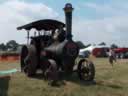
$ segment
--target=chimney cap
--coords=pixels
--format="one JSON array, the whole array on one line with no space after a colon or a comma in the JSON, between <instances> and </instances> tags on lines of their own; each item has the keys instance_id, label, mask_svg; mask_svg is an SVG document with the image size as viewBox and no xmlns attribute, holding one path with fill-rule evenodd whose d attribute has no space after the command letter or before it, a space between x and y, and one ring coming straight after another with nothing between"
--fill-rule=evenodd
<instances>
[{"instance_id":1,"label":"chimney cap","mask_svg":"<svg viewBox=\"0 0 128 96\"><path fill-rule=\"evenodd\" d=\"M73 8L71 3L68 3L64 5L66 6L63 8L65 11L72 11L73 9Z\"/></svg>"},{"instance_id":2,"label":"chimney cap","mask_svg":"<svg viewBox=\"0 0 128 96\"><path fill-rule=\"evenodd\" d=\"M72 8L72 4L70 3L68 3L64 6L67 8Z\"/></svg>"}]
</instances>

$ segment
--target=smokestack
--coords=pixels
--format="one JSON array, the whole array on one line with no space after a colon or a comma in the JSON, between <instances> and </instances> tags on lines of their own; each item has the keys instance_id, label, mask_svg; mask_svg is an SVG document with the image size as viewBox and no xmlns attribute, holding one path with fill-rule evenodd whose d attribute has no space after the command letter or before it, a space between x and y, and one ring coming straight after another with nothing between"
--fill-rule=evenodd
<instances>
[{"instance_id":1,"label":"smokestack","mask_svg":"<svg viewBox=\"0 0 128 96\"><path fill-rule=\"evenodd\" d=\"M67 3L63 9L65 13L66 25L66 37L68 40L72 40L72 12L74 8L72 8L72 4L68 3Z\"/></svg>"}]
</instances>

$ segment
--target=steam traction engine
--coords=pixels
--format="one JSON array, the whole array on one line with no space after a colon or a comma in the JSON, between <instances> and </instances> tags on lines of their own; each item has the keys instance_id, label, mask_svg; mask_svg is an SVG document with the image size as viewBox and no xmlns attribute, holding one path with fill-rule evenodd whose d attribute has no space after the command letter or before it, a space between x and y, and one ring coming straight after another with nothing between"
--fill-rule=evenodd
<instances>
[{"instance_id":1,"label":"steam traction engine","mask_svg":"<svg viewBox=\"0 0 128 96\"><path fill-rule=\"evenodd\" d=\"M17 28L19 30L23 29L27 30L28 34L27 39L28 37L27 44L22 47L21 54L21 71L25 72L26 75L31 76L35 74L38 69L41 69L44 75L44 76L48 76L50 78L54 80L58 78L58 73L61 72L65 73L65 75L69 75L73 73L71 72L77 72L80 79L85 80L93 80L95 75L95 71L94 64L91 62L83 58L79 58L79 60L77 60L77 63L75 62L79 52L79 48L77 44L77 43L72 40L72 13L73 9L71 4L67 3L63 9L64 9L66 20L66 24L56 20L50 19L41 20L34 22L28 24ZM29 34L29 33L32 28L37 29L35 30L39 32L34 32L34 36L30 37L29 37ZM32 38L31 39L30 44L29 43L29 38ZM37 33L39 34L37 35L36 33Z\"/></svg>"}]
</instances>

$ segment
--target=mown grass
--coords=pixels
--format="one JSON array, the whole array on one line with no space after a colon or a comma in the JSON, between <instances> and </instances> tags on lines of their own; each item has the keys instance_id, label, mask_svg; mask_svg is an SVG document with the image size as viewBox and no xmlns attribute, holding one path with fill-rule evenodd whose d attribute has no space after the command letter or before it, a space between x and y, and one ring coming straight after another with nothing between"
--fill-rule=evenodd
<instances>
[{"instance_id":1,"label":"mown grass","mask_svg":"<svg viewBox=\"0 0 128 96\"><path fill-rule=\"evenodd\" d=\"M114 64L114 67L113 67L109 64L108 59L102 58L96 59L96 57L93 61L95 65L96 69L95 83L85 82L80 81L78 77L75 75L71 76L68 80L65 81L65 85L64 85L57 87L53 87L49 85L48 86L48 81L44 80L41 78L30 78L26 77L23 73L18 72L10 75L10 77L8 77L0 78L0 96L128 96L128 75L127 77L128 69L128 60L118 60L118 62ZM6 62L1 62L0 65L0 70L8 69L13 68L19 68L19 62L10 62L12 63Z\"/></svg>"}]
</instances>

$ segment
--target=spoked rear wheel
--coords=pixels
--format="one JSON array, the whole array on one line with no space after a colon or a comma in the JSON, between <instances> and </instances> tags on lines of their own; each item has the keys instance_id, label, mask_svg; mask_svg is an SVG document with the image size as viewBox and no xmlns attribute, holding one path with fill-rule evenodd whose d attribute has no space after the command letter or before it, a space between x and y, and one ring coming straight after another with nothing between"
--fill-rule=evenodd
<instances>
[{"instance_id":1,"label":"spoked rear wheel","mask_svg":"<svg viewBox=\"0 0 128 96\"><path fill-rule=\"evenodd\" d=\"M95 68L93 63L92 62L85 59L81 59L79 62L78 67L78 75L81 80L90 81L92 81L94 79L95 75Z\"/></svg>"},{"instance_id":2,"label":"spoked rear wheel","mask_svg":"<svg viewBox=\"0 0 128 96\"><path fill-rule=\"evenodd\" d=\"M26 66L24 61L28 54L28 50L27 46L23 46L21 51L20 58L21 70L23 72L25 66Z\"/></svg>"},{"instance_id":3,"label":"spoked rear wheel","mask_svg":"<svg viewBox=\"0 0 128 96\"><path fill-rule=\"evenodd\" d=\"M23 70L27 76L32 76L36 73L37 63L37 59L36 50L35 46L31 45L27 47L28 49L28 53L26 57L25 56L24 61L25 67L24 65Z\"/></svg>"}]
</instances>

